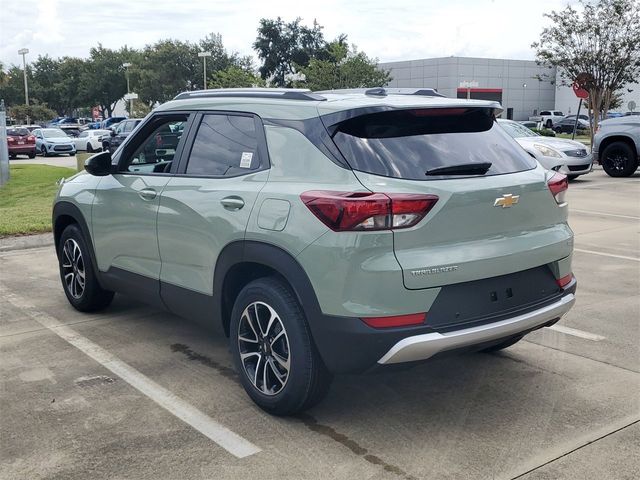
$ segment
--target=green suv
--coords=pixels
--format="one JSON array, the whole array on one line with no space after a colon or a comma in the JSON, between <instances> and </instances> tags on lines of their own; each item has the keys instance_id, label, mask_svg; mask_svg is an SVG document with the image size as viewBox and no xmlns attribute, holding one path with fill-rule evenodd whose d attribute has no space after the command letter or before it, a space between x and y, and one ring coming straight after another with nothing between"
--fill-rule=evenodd
<instances>
[{"instance_id":1,"label":"green suv","mask_svg":"<svg viewBox=\"0 0 640 480\"><path fill-rule=\"evenodd\" d=\"M107 308L115 292L130 295L185 317L205 322L228 337L233 359L246 392L260 407L274 414L290 414L310 407L324 396L334 373L363 371L386 365L421 361L452 350L497 350L513 344L530 331L553 324L573 306L576 283L571 270L573 235L567 223L566 176L545 170L495 123L501 106L494 102L444 98L433 90L378 89L317 92L282 89L209 90L184 93L153 111L114 153L103 152L88 159L85 171L63 183L54 204L53 225L61 279L68 301L81 312Z\"/></svg>"}]
</instances>

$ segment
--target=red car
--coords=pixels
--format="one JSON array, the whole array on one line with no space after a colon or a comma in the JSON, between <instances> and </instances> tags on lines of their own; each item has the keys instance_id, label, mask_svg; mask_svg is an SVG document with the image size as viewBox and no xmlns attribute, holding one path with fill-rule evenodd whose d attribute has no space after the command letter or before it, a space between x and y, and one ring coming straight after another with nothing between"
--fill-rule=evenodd
<instances>
[{"instance_id":1,"label":"red car","mask_svg":"<svg viewBox=\"0 0 640 480\"><path fill-rule=\"evenodd\" d=\"M36 152L35 138L27 128L20 127L16 128L8 128L7 133L8 151L11 159L16 158L20 154L27 155L31 158L35 158Z\"/></svg>"}]
</instances>

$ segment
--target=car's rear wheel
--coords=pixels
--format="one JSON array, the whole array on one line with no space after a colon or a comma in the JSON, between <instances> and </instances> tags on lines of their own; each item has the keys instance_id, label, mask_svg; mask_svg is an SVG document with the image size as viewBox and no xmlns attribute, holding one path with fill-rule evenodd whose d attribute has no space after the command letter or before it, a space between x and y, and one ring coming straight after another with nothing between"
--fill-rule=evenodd
<instances>
[{"instance_id":1,"label":"car's rear wheel","mask_svg":"<svg viewBox=\"0 0 640 480\"><path fill-rule=\"evenodd\" d=\"M315 347L303 310L287 285L276 277L267 277L253 281L244 287L236 299L232 313L230 327L230 341L232 354L244 388L253 401L264 410L275 415L290 415L311 407L321 400L328 390L332 377L323 363Z\"/></svg>"},{"instance_id":2,"label":"car's rear wheel","mask_svg":"<svg viewBox=\"0 0 640 480\"><path fill-rule=\"evenodd\" d=\"M60 275L65 294L73 307L80 311L87 312L100 310L107 307L112 301L114 293L103 289L99 283L93 265L90 251L79 227L74 223L65 228L60 238L58 246L58 255Z\"/></svg>"},{"instance_id":3,"label":"car's rear wheel","mask_svg":"<svg viewBox=\"0 0 640 480\"><path fill-rule=\"evenodd\" d=\"M32 159L36 157L36 152L35 150L31 152L28 155L29 158Z\"/></svg>"},{"instance_id":4,"label":"car's rear wheel","mask_svg":"<svg viewBox=\"0 0 640 480\"><path fill-rule=\"evenodd\" d=\"M609 176L616 177L626 177L631 175L638 169L638 158L630 145L624 142L614 142L607 146L604 150L601 157L601 163L604 170Z\"/></svg>"},{"instance_id":5,"label":"car's rear wheel","mask_svg":"<svg viewBox=\"0 0 640 480\"><path fill-rule=\"evenodd\" d=\"M9 157L10 159L14 159L17 158L17 155L13 153L9 153Z\"/></svg>"},{"instance_id":6,"label":"car's rear wheel","mask_svg":"<svg viewBox=\"0 0 640 480\"><path fill-rule=\"evenodd\" d=\"M552 129L557 133L562 133L562 128L560 127L556 127Z\"/></svg>"},{"instance_id":7,"label":"car's rear wheel","mask_svg":"<svg viewBox=\"0 0 640 480\"><path fill-rule=\"evenodd\" d=\"M546 125L547 128L551 128L552 126L553 125L551 120L547 120Z\"/></svg>"}]
</instances>

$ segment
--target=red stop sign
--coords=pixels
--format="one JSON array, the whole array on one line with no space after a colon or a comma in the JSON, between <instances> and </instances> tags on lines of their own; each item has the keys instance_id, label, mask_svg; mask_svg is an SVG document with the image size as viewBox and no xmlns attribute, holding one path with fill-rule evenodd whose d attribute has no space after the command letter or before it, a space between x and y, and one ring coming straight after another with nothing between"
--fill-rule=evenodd
<instances>
[{"instance_id":1,"label":"red stop sign","mask_svg":"<svg viewBox=\"0 0 640 480\"><path fill-rule=\"evenodd\" d=\"M586 90L582 88L575 82L572 84L572 88L576 96L577 97L583 99L587 99L589 95L587 90Z\"/></svg>"}]
</instances>

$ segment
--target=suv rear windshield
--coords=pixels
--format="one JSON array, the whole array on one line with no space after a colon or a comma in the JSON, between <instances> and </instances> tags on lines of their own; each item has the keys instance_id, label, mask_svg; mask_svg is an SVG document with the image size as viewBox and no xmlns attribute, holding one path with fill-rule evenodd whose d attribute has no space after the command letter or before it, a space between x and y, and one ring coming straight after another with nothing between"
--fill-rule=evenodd
<instances>
[{"instance_id":1,"label":"suv rear windshield","mask_svg":"<svg viewBox=\"0 0 640 480\"><path fill-rule=\"evenodd\" d=\"M358 116L345 121L338 125L333 136L334 142L354 170L390 177L417 180L438 179L449 175L427 176L426 171L440 168L466 164L485 163L491 164L485 175L506 174L535 168L536 163L494 120L491 109L483 108L448 108L389 111Z\"/></svg>"}]
</instances>

